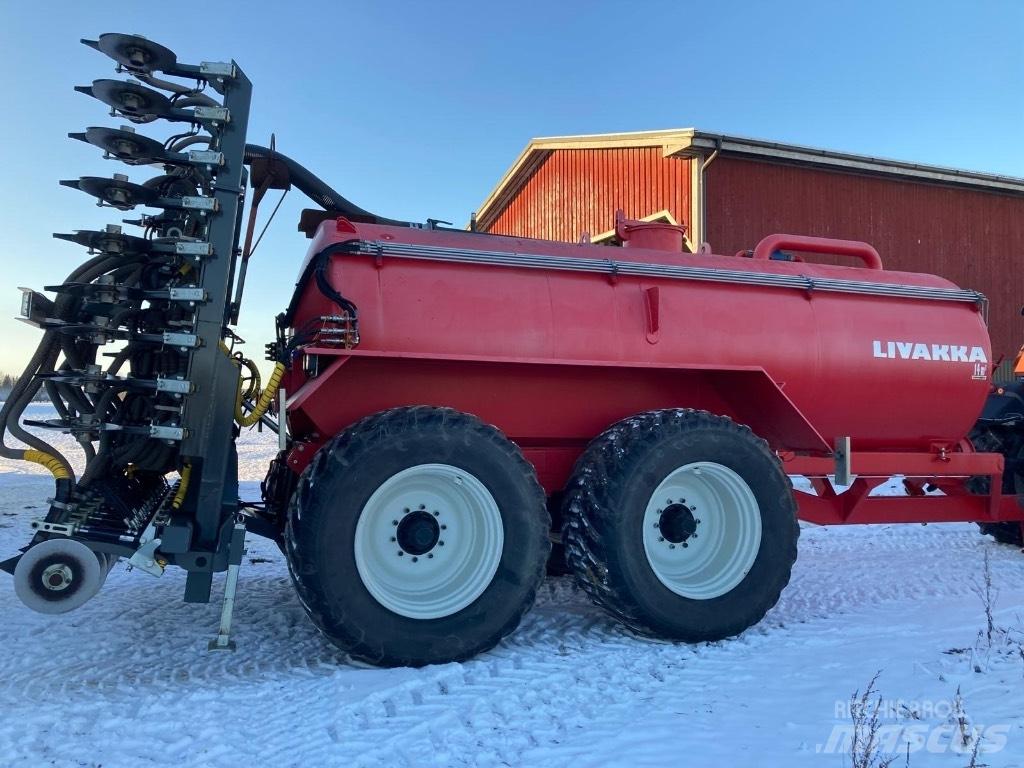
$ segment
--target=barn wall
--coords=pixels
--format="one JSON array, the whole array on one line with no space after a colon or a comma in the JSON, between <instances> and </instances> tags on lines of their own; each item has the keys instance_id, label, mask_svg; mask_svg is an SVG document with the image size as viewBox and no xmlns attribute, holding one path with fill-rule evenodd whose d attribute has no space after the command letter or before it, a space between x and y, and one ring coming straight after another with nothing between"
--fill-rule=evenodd
<instances>
[{"instance_id":1,"label":"barn wall","mask_svg":"<svg viewBox=\"0 0 1024 768\"><path fill-rule=\"evenodd\" d=\"M664 209L668 209L679 223L689 220L689 160L663 157L661 147L610 149L555 150L547 157L488 230L497 234L525 236L576 242L584 231L595 235L613 228L615 209L623 209L628 217L643 217Z\"/></svg>"},{"instance_id":2,"label":"barn wall","mask_svg":"<svg viewBox=\"0 0 1024 768\"><path fill-rule=\"evenodd\" d=\"M737 159L720 156L706 171L706 238L716 253L731 253L754 246L765 235L778 232L863 240L875 245L887 268L938 274L966 288L982 291L990 300L990 325L994 356L1012 356L1024 340L1024 324L1019 313L1024 300L1024 197Z\"/></svg>"}]
</instances>

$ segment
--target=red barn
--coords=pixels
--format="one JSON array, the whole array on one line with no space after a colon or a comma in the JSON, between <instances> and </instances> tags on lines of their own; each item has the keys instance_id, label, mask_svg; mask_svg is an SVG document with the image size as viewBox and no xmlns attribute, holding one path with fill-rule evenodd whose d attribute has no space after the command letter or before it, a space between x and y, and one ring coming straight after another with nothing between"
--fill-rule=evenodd
<instances>
[{"instance_id":1,"label":"red barn","mask_svg":"<svg viewBox=\"0 0 1024 768\"><path fill-rule=\"evenodd\" d=\"M532 140L475 214L478 230L575 242L586 232L595 240L610 240L614 211L621 208L631 218L668 221L687 225L689 248L708 241L716 253L730 254L753 247L764 235L779 232L868 241L879 250L888 269L937 273L964 287L984 292L990 299L990 325L995 358L1014 355L1024 339L1020 310L1024 300L1024 179L890 160L683 129L647 132L546 138Z\"/></svg>"}]
</instances>

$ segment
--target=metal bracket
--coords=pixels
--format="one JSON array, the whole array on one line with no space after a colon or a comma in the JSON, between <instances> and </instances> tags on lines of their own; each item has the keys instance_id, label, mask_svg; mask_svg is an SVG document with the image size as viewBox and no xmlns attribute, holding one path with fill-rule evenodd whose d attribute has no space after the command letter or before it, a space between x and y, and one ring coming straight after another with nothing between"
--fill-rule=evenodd
<instances>
[{"instance_id":1,"label":"metal bracket","mask_svg":"<svg viewBox=\"0 0 1024 768\"><path fill-rule=\"evenodd\" d=\"M168 289L168 298L173 301L182 301L193 302L206 300L207 294L203 288L185 287L177 287Z\"/></svg>"},{"instance_id":2,"label":"metal bracket","mask_svg":"<svg viewBox=\"0 0 1024 768\"><path fill-rule=\"evenodd\" d=\"M210 77L223 77L234 78L236 75L236 68L234 64L230 62L214 62L202 61L199 66L199 70L200 74Z\"/></svg>"},{"instance_id":3,"label":"metal bracket","mask_svg":"<svg viewBox=\"0 0 1024 768\"><path fill-rule=\"evenodd\" d=\"M199 120L206 120L227 123L230 119L230 113L228 109L223 107L218 107L198 106L194 108L194 116Z\"/></svg>"},{"instance_id":4,"label":"metal bracket","mask_svg":"<svg viewBox=\"0 0 1024 768\"><path fill-rule=\"evenodd\" d=\"M162 576L164 571L164 566L161 560L157 557L156 552L161 542L160 538L155 538L142 544L129 559L128 562L131 566L136 567L145 572L155 576Z\"/></svg>"},{"instance_id":5,"label":"metal bracket","mask_svg":"<svg viewBox=\"0 0 1024 768\"><path fill-rule=\"evenodd\" d=\"M219 628L217 636L208 643L208 651L236 650L236 646L230 635L239 572L241 560L244 554L245 526L243 522L236 522L234 528L229 554L229 559Z\"/></svg>"},{"instance_id":6,"label":"metal bracket","mask_svg":"<svg viewBox=\"0 0 1024 768\"><path fill-rule=\"evenodd\" d=\"M149 433L151 437L158 439L177 441L183 440L185 436L185 432L184 428L167 426L151 425L149 429Z\"/></svg>"},{"instance_id":7,"label":"metal bracket","mask_svg":"<svg viewBox=\"0 0 1024 768\"><path fill-rule=\"evenodd\" d=\"M277 421L278 427L278 443L279 451L286 451L288 447L287 408L287 395L284 387L280 387L278 391L278 417Z\"/></svg>"},{"instance_id":8,"label":"metal bracket","mask_svg":"<svg viewBox=\"0 0 1024 768\"><path fill-rule=\"evenodd\" d=\"M183 196L180 200L180 205L185 208L196 210L214 212L218 210L218 202L216 198L201 196Z\"/></svg>"},{"instance_id":9,"label":"metal bracket","mask_svg":"<svg viewBox=\"0 0 1024 768\"><path fill-rule=\"evenodd\" d=\"M218 151L204 150L192 150L188 152L189 163L199 165L222 166L224 163L224 154Z\"/></svg>"},{"instance_id":10,"label":"metal bracket","mask_svg":"<svg viewBox=\"0 0 1024 768\"><path fill-rule=\"evenodd\" d=\"M207 256L213 255L213 248L211 243L207 242L194 242L187 241L175 243L174 249L174 253L178 255Z\"/></svg>"},{"instance_id":11,"label":"metal bracket","mask_svg":"<svg viewBox=\"0 0 1024 768\"><path fill-rule=\"evenodd\" d=\"M178 394L188 394L192 392L192 385L190 381L183 379L171 379L158 377L156 381L156 391Z\"/></svg>"},{"instance_id":12,"label":"metal bracket","mask_svg":"<svg viewBox=\"0 0 1024 768\"><path fill-rule=\"evenodd\" d=\"M190 347L197 347L199 343L198 336L194 334L174 332L164 332L162 335L163 343L169 346Z\"/></svg>"},{"instance_id":13,"label":"metal bracket","mask_svg":"<svg viewBox=\"0 0 1024 768\"><path fill-rule=\"evenodd\" d=\"M835 449L834 454L835 468L834 475L836 484L846 486L850 485L852 481L851 460L851 440L849 436L835 438Z\"/></svg>"},{"instance_id":14,"label":"metal bracket","mask_svg":"<svg viewBox=\"0 0 1024 768\"><path fill-rule=\"evenodd\" d=\"M44 518L31 521L30 526L32 529L40 532L71 536L75 533L77 526L73 524L66 524L47 522Z\"/></svg>"}]
</instances>

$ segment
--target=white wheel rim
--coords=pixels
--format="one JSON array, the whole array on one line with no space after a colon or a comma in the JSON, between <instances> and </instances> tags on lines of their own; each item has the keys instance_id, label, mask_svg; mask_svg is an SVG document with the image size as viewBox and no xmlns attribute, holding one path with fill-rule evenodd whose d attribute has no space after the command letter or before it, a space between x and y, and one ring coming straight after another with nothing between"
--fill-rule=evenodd
<instances>
[{"instance_id":1,"label":"white wheel rim","mask_svg":"<svg viewBox=\"0 0 1024 768\"><path fill-rule=\"evenodd\" d=\"M379 486L362 508L355 531L354 550L357 569L364 586L381 605L399 615L422 620L441 618L458 612L478 598L490 584L500 563L504 541L503 521L497 502L480 480L465 470L446 464L421 464L398 472ZM422 537L427 529L437 537L433 545Z\"/></svg>"},{"instance_id":2,"label":"white wheel rim","mask_svg":"<svg viewBox=\"0 0 1024 768\"><path fill-rule=\"evenodd\" d=\"M714 462L696 462L679 467L668 475L650 497L643 519L643 543L648 562L660 582L676 594L690 599L707 600L722 596L737 587L753 566L760 548L762 525L758 503L748 484L733 470Z\"/></svg>"},{"instance_id":3,"label":"white wheel rim","mask_svg":"<svg viewBox=\"0 0 1024 768\"><path fill-rule=\"evenodd\" d=\"M25 605L38 612L48 614L59 614L78 608L97 594L102 586L108 569L106 556L94 552L80 542L62 537L44 541L31 547L19 560L15 568L15 592ZM47 559L54 560L57 567L51 566L35 574L36 566ZM53 581L40 581L39 576Z\"/></svg>"}]
</instances>

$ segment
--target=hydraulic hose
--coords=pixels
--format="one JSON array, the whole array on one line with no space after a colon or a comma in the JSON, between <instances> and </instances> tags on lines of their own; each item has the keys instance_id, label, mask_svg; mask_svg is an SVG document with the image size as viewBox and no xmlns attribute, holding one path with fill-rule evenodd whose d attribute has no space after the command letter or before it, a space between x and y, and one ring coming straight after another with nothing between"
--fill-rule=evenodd
<instances>
[{"instance_id":1,"label":"hydraulic hose","mask_svg":"<svg viewBox=\"0 0 1024 768\"><path fill-rule=\"evenodd\" d=\"M250 372L250 381L242 395L243 399L252 399L257 398L261 391L262 385L260 372L254 361L244 358L239 362Z\"/></svg>"},{"instance_id":2,"label":"hydraulic hose","mask_svg":"<svg viewBox=\"0 0 1024 768\"><path fill-rule=\"evenodd\" d=\"M171 145L170 149L175 152L180 152L190 146L201 143L209 145L211 141L211 138L207 136L195 135L193 136L187 136L178 140Z\"/></svg>"},{"instance_id":3,"label":"hydraulic hose","mask_svg":"<svg viewBox=\"0 0 1024 768\"><path fill-rule=\"evenodd\" d=\"M402 221L379 216L359 207L344 197L299 163L275 150L257 145L247 144L245 148L244 163L249 164L256 159L267 159L272 158L284 164L288 170L290 182L316 204L329 211L334 211L353 220L377 224L409 226L409 222Z\"/></svg>"},{"instance_id":4,"label":"hydraulic hose","mask_svg":"<svg viewBox=\"0 0 1024 768\"><path fill-rule=\"evenodd\" d=\"M67 467L58 459L52 455L39 451L33 449L29 449L22 452L22 459L29 462L40 464L50 471L55 480L60 480L71 479L71 474Z\"/></svg>"},{"instance_id":5,"label":"hydraulic hose","mask_svg":"<svg viewBox=\"0 0 1024 768\"><path fill-rule=\"evenodd\" d=\"M180 481L173 497L171 505L173 509L180 509L184 502L188 489L190 481L192 468L191 463L185 463L182 468L180 474Z\"/></svg>"},{"instance_id":6,"label":"hydraulic hose","mask_svg":"<svg viewBox=\"0 0 1024 768\"><path fill-rule=\"evenodd\" d=\"M13 419L15 424L25 406L18 408L27 393L30 400L33 393L31 387L35 373L49 357L53 348L59 342L54 331L47 331L23 372L12 389L0 411L0 456L10 459L23 459L23 451L15 448L10 448L3 443L2 439L9 422Z\"/></svg>"},{"instance_id":7,"label":"hydraulic hose","mask_svg":"<svg viewBox=\"0 0 1024 768\"><path fill-rule=\"evenodd\" d=\"M179 101L173 102L174 107L181 108L199 106L210 106L215 107L220 106L218 102L206 95L197 93L178 100Z\"/></svg>"},{"instance_id":8,"label":"hydraulic hose","mask_svg":"<svg viewBox=\"0 0 1024 768\"><path fill-rule=\"evenodd\" d=\"M267 383L266 387L260 395L251 412L247 416L243 410L242 383L240 378L239 380L235 406L235 420L241 427L250 427L254 425L264 416L276 397L282 379L287 367L282 363L277 363Z\"/></svg>"},{"instance_id":9,"label":"hydraulic hose","mask_svg":"<svg viewBox=\"0 0 1024 768\"><path fill-rule=\"evenodd\" d=\"M53 370L61 350L62 340L57 331L45 331L43 338L0 411L0 456L11 459L31 461L42 464L53 470L48 458L56 461L62 469L60 478L55 475L57 481L68 480L67 484L58 482L58 490L65 487L69 490L74 478L70 464L62 454L47 443L23 429L19 423L22 413L43 383L35 378L36 372L49 372ZM71 272L64 281L70 283L85 279L90 281L122 261L104 253L86 261ZM62 294L55 302L54 314L60 319L67 319L75 305L75 298ZM30 446L31 458L24 449L11 448L4 444L3 437L6 432ZM39 457L49 457L41 462Z\"/></svg>"}]
</instances>

